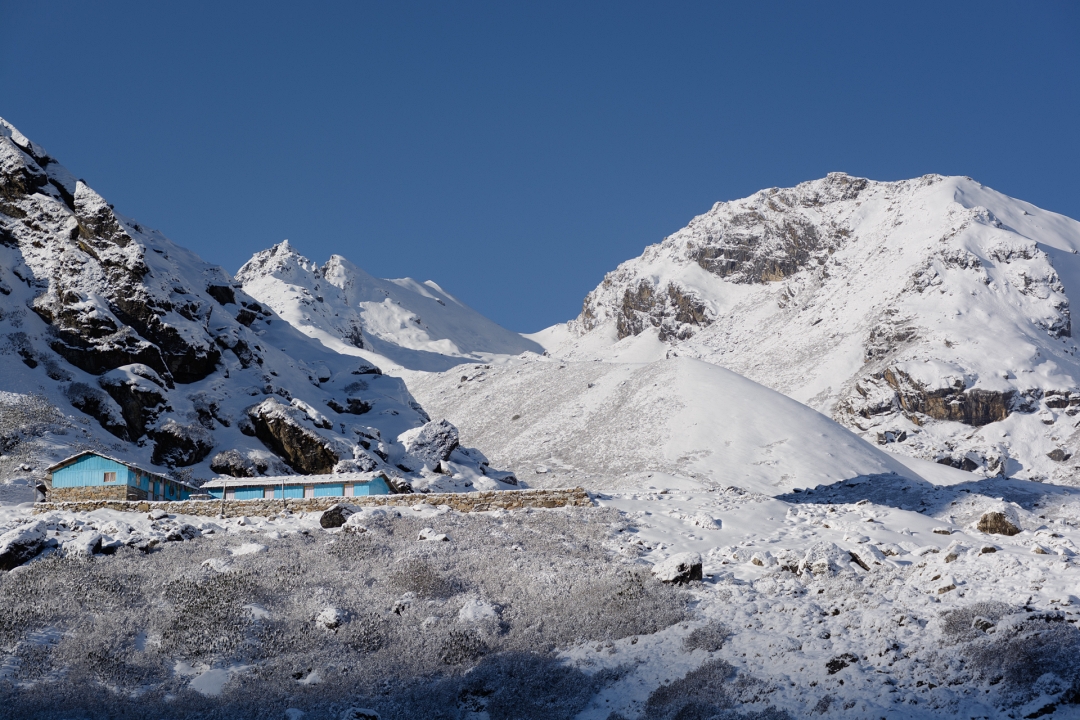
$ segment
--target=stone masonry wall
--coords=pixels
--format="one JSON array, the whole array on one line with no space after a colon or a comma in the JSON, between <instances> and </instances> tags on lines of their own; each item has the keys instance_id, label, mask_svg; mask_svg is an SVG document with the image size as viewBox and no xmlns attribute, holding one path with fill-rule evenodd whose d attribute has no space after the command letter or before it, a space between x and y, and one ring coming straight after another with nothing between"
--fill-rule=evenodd
<instances>
[{"instance_id":1,"label":"stone masonry wall","mask_svg":"<svg viewBox=\"0 0 1080 720\"><path fill-rule=\"evenodd\" d=\"M172 514L194 515L215 517L264 516L276 515L285 510L296 512L321 512L336 504L347 504L361 507L386 506L402 507L419 504L444 505L461 512L483 511L500 509L549 508L572 506L591 506L593 502L583 488L565 489L535 489L429 494L402 494L355 497L330 497L285 499L157 501L130 501L107 498L60 502L51 501L35 504L33 512L37 514L51 511L86 512L101 509L145 513L158 508Z\"/></svg>"},{"instance_id":2,"label":"stone masonry wall","mask_svg":"<svg viewBox=\"0 0 1080 720\"><path fill-rule=\"evenodd\" d=\"M55 503L64 502L89 502L137 500L145 498L145 493L138 489L122 484L114 485L65 487L48 490L49 501Z\"/></svg>"}]
</instances>

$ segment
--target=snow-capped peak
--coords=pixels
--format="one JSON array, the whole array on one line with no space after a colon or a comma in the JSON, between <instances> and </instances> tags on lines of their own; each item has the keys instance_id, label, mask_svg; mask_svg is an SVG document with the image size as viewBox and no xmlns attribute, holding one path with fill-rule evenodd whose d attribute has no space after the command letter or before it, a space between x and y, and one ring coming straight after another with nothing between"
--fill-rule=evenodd
<instances>
[{"instance_id":1,"label":"snow-capped peak","mask_svg":"<svg viewBox=\"0 0 1080 720\"><path fill-rule=\"evenodd\" d=\"M388 280L376 278L342 256L334 254L322 267L296 252L287 240L254 255L235 275L245 291L277 312L299 330L338 352L366 357L390 372L396 369L440 371L465 362L484 362L495 356L515 355L527 351L542 352L538 344L491 322L431 281L422 283L410 278Z\"/></svg>"},{"instance_id":2,"label":"snow-capped peak","mask_svg":"<svg viewBox=\"0 0 1080 720\"><path fill-rule=\"evenodd\" d=\"M1076 472L1068 460L1080 447L1071 419L1080 406L1080 347L1071 337L1070 297L1080 292L1080 223L995 192L969 178L932 175L900 182L878 182L837 173L790 189L766 189L742 200L719 203L674 234L618 267L585 299L582 314L566 326L561 346L548 348L568 358L648 359L673 354L697 357L720 364L830 414L856 431L897 451L989 473L1066 479Z\"/></svg>"}]
</instances>

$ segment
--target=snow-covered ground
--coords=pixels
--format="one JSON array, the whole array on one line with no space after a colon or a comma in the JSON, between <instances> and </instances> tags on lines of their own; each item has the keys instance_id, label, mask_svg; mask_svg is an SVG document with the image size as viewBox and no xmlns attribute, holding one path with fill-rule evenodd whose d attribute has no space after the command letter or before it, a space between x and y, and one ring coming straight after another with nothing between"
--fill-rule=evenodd
<instances>
[{"instance_id":1,"label":"snow-covered ground","mask_svg":"<svg viewBox=\"0 0 1080 720\"><path fill-rule=\"evenodd\" d=\"M597 494L597 508L461 514L442 508L361 511L344 529L322 529L315 514L239 520L109 513L28 515L28 506L5 506L0 522L18 531L40 521L58 547L0 578L3 695L20 712L47 697L64 710L111 698L113 717L135 717L150 707L183 718L223 706L246 717L283 717L288 708L312 718L338 718L350 706L375 709L382 717L609 718L741 717L981 717L1076 717L1080 646L1077 547L1080 542L1080 491L1017 480L971 480L968 473L929 464L931 482L894 475L859 478L772 496L675 474L647 473L620 477L618 490ZM651 565L688 551L702 557L704 580L673 588L648 578ZM975 527L983 513L997 510L1019 524L1013 536L984 534ZM83 656L98 658L92 672L79 665Z\"/></svg>"},{"instance_id":2,"label":"snow-covered ground","mask_svg":"<svg viewBox=\"0 0 1080 720\"><path fill-rule=\"evenodd\" d=\"M605 278L576 320L524 338L499 327L430 282L376 279L337 255L319 267L283 243L254 256L235 279L113 208L14 128L0 120L0 356L0 477L19 480L0 488L0 716L54 718L196 717L679 720L722 718L1080 717L1079 491L1074 488L1080 390L1068 299L1080 284L1080 225L959 177L878 183L841 175L720 205ZM385 470L408 479L417 491L584 486L597 507L461 515L444 508L357 512L343 528L323 528L317 514L233 519L107 512L31 514L28 483L51 461L87 446L184 475ZM678 586L659 581L697 558L702 575Z\"/></svg>"}]
</instances>

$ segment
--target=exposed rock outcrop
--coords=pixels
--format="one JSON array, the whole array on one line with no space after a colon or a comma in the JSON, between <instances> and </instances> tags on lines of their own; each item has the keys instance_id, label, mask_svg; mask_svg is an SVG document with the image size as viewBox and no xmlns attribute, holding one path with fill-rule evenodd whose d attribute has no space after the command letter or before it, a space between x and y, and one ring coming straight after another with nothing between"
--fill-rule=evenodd
<instances>
[{"instance_id":1,"label":"exposed rock outcrop","mask_svg":"<svg viewBox=\"0 0 1080 720\"><path fill-rule=\"evenodd\" d=\"M154 464L176 467L184 467L196 464L206 458L213 448L212 435L200 425L184 425L170 419L149 433L155 444L152 459Z\"/></svg>"},{"instance_id":2,"label":"exposed rock outcrop","mask_svg":"<svg viewBox=\"0 0 1080 720\"><path fill-rule=\"evenodd\" d=\"M256 437L270 450L284 459L294 470L303 474L329 474L341 458L330 444L316 433L303 426L304 415L294 408L282 404L271 398L248 409L246 413L252 424Z\"/></svg>"},{"instance_id":3,"label":"exposed rock outcrop","mask_svg":"<svg viewBox=\"0 0 1080 720\"><path fill-rule=\"evenodd\" d=\"M127 438L135 440L146 434L147 427L155 423L162 412L168 409L168 405L164 383L160 377L148 366L136 364L121 367L107 373L99 379L99 385L119 404L127 429Z\"/></svg>"},{"instance_id":4,"label":"exposed rock outcrop","mask_svg":"<svg viewBox=\"0 0 1080 720\"><path fill-rule=\"evenodd\" d=\"M10 570L28 561L38 554L44 547L47 537L47 531L45 523L40 521L37 521L21 526L0 535L0 570Z\"/></svg>"},{"instance_id":5,"label":"exposed rock outcrop","mask_svg":"<svg viewBox=\"0 0 1080 720\"><path fill-rule=\"evenodd\" d=\"M117 437L123 440L129 439L127 424L121 408L108 394L101 390L80 382L70 383L65 392L66 396L73 407L86 414L98 420L102 427Z\"/></svg>"}]
</instances>

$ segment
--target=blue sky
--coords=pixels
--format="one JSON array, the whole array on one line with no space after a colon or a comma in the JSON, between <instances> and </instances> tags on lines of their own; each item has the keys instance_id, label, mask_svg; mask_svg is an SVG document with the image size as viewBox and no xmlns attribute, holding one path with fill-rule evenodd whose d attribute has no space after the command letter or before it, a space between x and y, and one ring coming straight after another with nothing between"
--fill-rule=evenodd
<instances>
[{"instance_id":1,"label":"blue sky","mask_svg":"<svg viewBox=\"0 0 1080 720\"><path fill-rule=\"evenodd\" d=\"M284 3L0 2L0 113L103 194L115 206L233 272L254 252L286 238L315 261L339 252L377 276L429 278L510 329L530 332L577 315L583 297L610 270L720 201L742 197L764 187L787 186L839 170L884 181L931 173L962 174L1049 209L1080 218L1080 5L1070 2L1006 3L481 3Z\"/></svg>"}]
</instances>

